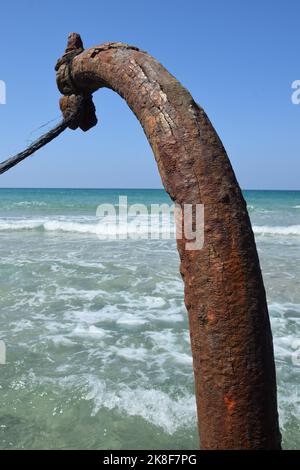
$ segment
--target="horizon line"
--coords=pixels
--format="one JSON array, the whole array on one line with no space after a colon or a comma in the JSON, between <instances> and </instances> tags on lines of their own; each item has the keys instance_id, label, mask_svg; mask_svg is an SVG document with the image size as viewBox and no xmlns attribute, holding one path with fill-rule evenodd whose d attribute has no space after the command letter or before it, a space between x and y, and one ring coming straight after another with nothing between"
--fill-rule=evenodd
<instances>
[{"instance_id":1,"label":"horizon line","mask_svg":"<svg viewBox=\"0 0 300 470\"><path fill-rule=\"evenodd\" d=\"M61 190L161 190L167 192L163 187L159 188L145 187L147 188L139 187L34 187L36 186L30 187L24 187L21 186L17 187L0 187L0 190L13 189L26 189L30 190L35 189L43 189L50 190L54 189ZM265 188L265 189L259 188L261 189L255 188L241 188L242 191L291 191L295 192L300 191L300 189L282 189L274 188L270 189Z\"/></svg>"}]
</instances>

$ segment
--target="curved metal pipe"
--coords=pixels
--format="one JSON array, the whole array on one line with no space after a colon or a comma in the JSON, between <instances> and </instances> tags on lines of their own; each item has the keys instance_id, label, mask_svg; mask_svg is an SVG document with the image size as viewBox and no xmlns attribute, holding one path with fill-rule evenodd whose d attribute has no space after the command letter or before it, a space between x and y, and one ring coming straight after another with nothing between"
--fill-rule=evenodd
<instances>
[{"instance_id":1,"label":"curved metal pipe","mask_svg":"<svg viewBox=\"0 0 300 470\"><path fill-rule=\"evenodd\" d=\"M164 187L172 199L178 204L204 204L205 222L204 230L205 242L201 250L187 250L185 238L177 242L181 262L180 268L185 288L185 304L188 309L201 449L280 449L281 439L278 423L275 370L272 337L265 293L255 242L244 198L222 143L203 109L197 105L190 94L156 59L135 47L120 43L108 43L85 50L77 43L77 51L72 58L71 68L64 60L57 62L57 81L59 89L64 95L92 93L103 86L115 91L125 100L140 122L155 156Z\"/></svg>"}]
</instances>

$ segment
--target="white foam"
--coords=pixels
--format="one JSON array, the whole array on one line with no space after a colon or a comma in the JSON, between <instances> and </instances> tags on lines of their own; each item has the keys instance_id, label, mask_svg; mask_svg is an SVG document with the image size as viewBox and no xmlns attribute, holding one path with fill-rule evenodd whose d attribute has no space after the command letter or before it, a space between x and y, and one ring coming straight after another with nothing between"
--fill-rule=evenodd
<instances>
[{"instance_id":1,"label":"white foam","mask_svg":"<svg viewBox=\"0 0 300 470\"><path fill-rule=\"evenodd\" d=\"M0 231L6 231L25 230L31 230L35 229L40 228L43 226L43 221L37 220L33 220L30 219L26 220L16 220L12 221L0 220Z\"/></svg>"},{"instance_id":2,"label":"white foam","mask_svg":"<svg viewBox=\"0 0 300 470\"><path fill-rule=\"evenodd\" d=\"M151 309L161 308L165 306L166 305L166 301L163 298L159 297L147 296L143 296L140 298L140 302L144 304L146 308Z\"/></svg>"},{"instance_id":3,"label":"white foam","mask_svg":"<svg viewBox=\"0 0 300 470\"><path fill-rule=\"evenodd\" d=\"M291 225L289 226L253 226L253 230L255 234L264 235L271 235L288 236L292 235L293 236L300 236L300 225Z\"/></svg>"},{"instance_id":4,"label":"white foam","mask_svg":"<svg viewBox=\"0 0 300 470\"><path fill-rule=\"evenodd\" d=\"M103 408L111 410L115 409L122 413L132 416L140 416L148 422L161 428L167 433L171 435L175 433L179 428L184 428L190 426L196 426L196 409L194 396L186 394L172 398L170 395L160 390L152 389L147 389L140 387L134 389L123 385L118 391L110 390L105 382L97 381L92 386L90 391L85 398L93 401L93 415L95 415Z\"/></svg>"},{"instance_id":5,"label":"white foam","mask_svg":"<svg viewBox=\"0 0 300 470\"><path fill-rule=\"evenodd\" d=\"M108 305L97 311L81 310L83 311L69 311L64 314L64 318L69 321L73 321L75 320L79 322L88 324L103 323L115 323L121 325L135 326L144 324L150 321L150 318L147 318L144 314L140 312L136 312L132 313L120 310L118 306L111 304L113 305Z\"/></svg>"},{"instance_id":6,"label":"white foam","mask_svg":"<svg viewBox=\"0 0 300 470\"><path fill-rule=\"evenodd\" d=\"M88 326L82 325L77 325L73 331L70 334L71 337L94 337L101 338L106 337L108 333L103 329L97 327L93 325Z\"/></svg>"},{"instance_id":7,"label":"white foam","mask_svg":"<svg viewBox=\"0 0 300 470\"><path fill-rule=\"evenodd\" d=\"M93 301L96 298L100 296L101 297L105 297L109 296L109 293L105 291L100 289L94 290L82 290L69 287L67 288L61 288L59 287L56 291L56 296L57 296L61 299L71 299L69 298L84 299L89 301Z\"/></svg>"},{"instance_id":8,"label":"white foam","mask_svg":"<svg viewBox=\"0 0 300 470\"><path fill-rule=\"evenodd\" d=\"M90 223L86 223L75 221L40 219L15 219L11 220L5 219L0 220L0 231L33 230L40 229L51 232L64 232L69 233L92 234L105 237L110 237L115 238L119 236L139 236L150 234L148 223L138 225L122 223L109 225L100 222L98 218L92 218ZM174 224L169 225L164 225L155 227L151 227L151 232L158 235L167 234L170 232L170 238L174 238Z\"/></svg>"},{"instance_id":9,"label":"white foam","mask_svg":"<svg viewBox=\"0 0 300 470\"><path fill-rule=\"evenodd\" d=\"M286 383L285 381L281 384L283 385L279 384L278 391L279 412L280 422L281 429L285 431L289 431L289 428L294 426L290 424L298 421L300 414L299 386L298 383L288 383L288 394L287 391Z\"/></svg>"},{"instance_id":10,"label":"white foam","mask_svg":"<svg viewBox=\"0 0 300 470\"><path fill-rule=\"evenodd\" d=\"M191 354L192 353L188 354L182 350L183 344L186 343L187 332L178 333L176 334L170 329L165 329L161 331L154 331L146 332L145 335L147 337L152 341L153 345L153 351L159 360L160 355L164 361L170 359L179 364L191 366L192 360ZM164 350L167 354L162 353ZM184 343L182 341L183 338Z\"/></svg>"},{"instance_id":11,"label":"white foam","mask_svg":"<svg viewBox=\"0 0 300 470\"><path fill-rule=\"evenodd\" d=\"M32 200L34 201L24 201L16 202L11 205L16 206L23 206L27 207L34 206L47 206L47 203L42 201L38 201Z\"/></svg>"},{"instance_id":12,"label":"white foam","mask_svg":"<svg viewBox=\"0 0 300 470\"><path fill-rule=\"evenodd\" d=\"M171 280L164 279L163 281L156 283L156 286L153 292L153 293L157 293L165 295L166 291L170 297L171 294L172 296L176 295L181 297L182 296L183 288L183 283L182 279L178 277L177 279Z\"/></svg>"},{"instance_id":13,"label":"white foam","mask_svg":"<svg viewBox=\"0 0 300 470\"><path fill-rule=\"evenodd\" d=\"M63 346L68 347L76 345L76 343L68 338L62 335L56 335L51 338L51 340L56 347Z\"/></svg>"},{"instance_id":14,"label":"white foam","mask_svg":"<svg viewBox=\"0 0 300 470\"><path fill-rule=\"evenodd\" d=\"M143 318L141 318L134 314L129 313L125 313L121 315L116 322L117 324L122 325L126 325L133 326L142 325L148 322L147 321L147 320Z\"/></svg>"},{"instance_id":15,"label":"white foam","mask_svg":"<svg viewBox=\"0 0 300 470\"><path fill-rule=\"evenodd\" d=\"M147 356L148 356L148 352L145 348L141 347L112 347L111 350L114 351L116 355L129 361L136 361L143 362L145 361Z\"/></svg>"}]
</instances>

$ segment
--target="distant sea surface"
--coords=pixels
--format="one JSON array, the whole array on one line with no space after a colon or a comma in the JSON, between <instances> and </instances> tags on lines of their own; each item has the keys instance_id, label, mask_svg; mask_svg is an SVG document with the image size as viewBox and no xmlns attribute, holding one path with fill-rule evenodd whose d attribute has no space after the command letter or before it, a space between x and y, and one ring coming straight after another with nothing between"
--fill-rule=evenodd
<instances>
[{"instance_id":1,"label":"distant sea surface","mask_svg":"<svg viewBox=\"0 0 300 470\"><path fill-rule=\"evenodd\" d=\"M183 285L179 273L179 260L174 239L123 240L99 239L102 229L96 211L98 205L104 203L118 204L118 195L128 195L128 204L172 203L164 190L0 189L0 338L6 342L7 364L0 366L0 449L89 449L195 449L198 445L192 364L186 311L183 302ZM300 449L300 394L299 390L300 346L300 191L244 191L257 243L266 288L274 338L278 383L280 419L284 448Z\"/></svg>"}]
</instances>

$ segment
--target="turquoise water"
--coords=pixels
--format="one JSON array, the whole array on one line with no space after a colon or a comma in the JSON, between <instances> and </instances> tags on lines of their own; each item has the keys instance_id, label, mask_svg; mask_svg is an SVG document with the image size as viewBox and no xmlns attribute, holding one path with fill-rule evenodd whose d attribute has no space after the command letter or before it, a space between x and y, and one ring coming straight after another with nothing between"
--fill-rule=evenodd
<instances>
[{"instance_id":1,"label":"turquoise water","mask_svg":"<svg viewBox=\"0 0 300 470\"><path fill-rule=\"evenodd\" d=\"M184 307L182 282L178 272L179 262L174 239L134 239L114 240L112 231L108 239L99 239L103 232L100 219L96 215L97 205L104 203L118 204L118 195L127 195L129 204L171 203L163 190L92 190L0 189L0 338L6 342L7 364L0 367L0 449L20 448L177 449L192 449L198 446L192 367L186 311ZM274 337L277 372L281 428L285 448L300 448L299 401L300 337L300 192L278 191L246 191L245 195L255 234L266 287ZM142 233L148 228L143 221Z\"/></svg>"}]
</instances>

